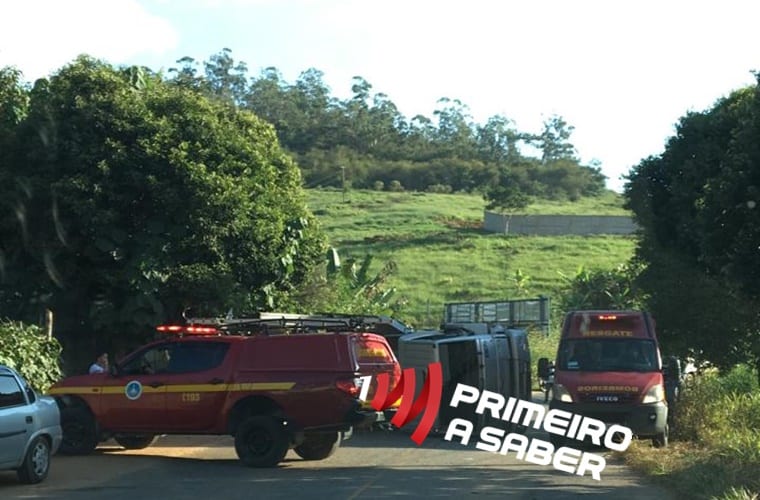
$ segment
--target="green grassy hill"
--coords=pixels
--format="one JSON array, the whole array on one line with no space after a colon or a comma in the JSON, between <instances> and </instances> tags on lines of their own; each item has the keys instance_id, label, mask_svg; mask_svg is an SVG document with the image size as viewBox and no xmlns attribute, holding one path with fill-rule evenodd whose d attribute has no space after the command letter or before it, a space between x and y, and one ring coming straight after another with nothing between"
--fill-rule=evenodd
<instances>
[{"instance_id":1,"label":"green grassy hill","mask_svg":"<svg viewBox=\"0 0 760 500\"><path fill-rule=\"evenodd\" d=\"M386 260L393 260L399 268L391 283L397 290L397 298L403 297L408 301L398 318L417 327L434 327L440 324L445 302L500 300L545 295L554 299L564 283L562 275L573 276L579 268L612 268L627 261L633 254L635 238L623 236L526 236L491 234L482 231L484 202L481 196L464 194L400 193L368 191L307 190L308 204L343 259L354 257L360 259L368 253L374 256L377 270ZM622 207L622 197L610 191L601 198L582 200L576 203L542 202L532 205L520 213L544 214L629 215Z\"/></svg>"}]
</instances>

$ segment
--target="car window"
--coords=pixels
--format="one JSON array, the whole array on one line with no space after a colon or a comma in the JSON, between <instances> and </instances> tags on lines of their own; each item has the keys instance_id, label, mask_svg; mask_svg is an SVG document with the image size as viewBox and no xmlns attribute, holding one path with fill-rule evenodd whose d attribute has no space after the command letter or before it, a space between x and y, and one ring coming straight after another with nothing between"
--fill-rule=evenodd
<instances>
[{"instance_id":1,"label":"car window","mask_svg":"<svg viewBox=\"0 0 760 500\"><path fill-rule=\"evenodd\" d=\"M224 342L207 342L178 342L162 344L142 352L125 363L121 368L121 372L127 374L150 374L195 372L208 370L219 366L225 358L229 344Z\"/></svg>"},{"instance_id":2,"label":"car window","mask_svg":"<svg viewBox=\"0 0 760 500\"><path fill-rule=\"evenodd\" d=\"M168 343L155 346L139 353L127 361L120 367L120 371L125 374L155 374L166 373L171 355L172 345Z\"/></svg>"},{"instance_id":3,"label":"car window","mask_svg":"<svg viewBox=\"0 0 760 500\"><path fill-rule=\"evenodd\" d=\"M230 344L222 342L188 342L174 345L171 353L171 357L167 369L168 373L183 373L209 370L218 366L222 363Z\"/></svg>"},{"instance_id":4,"label":"car window","mask_svg":"<svg viewBox=\"0 0 760 500\"><path fill-rule=\"evenodd\" d=\"M29 383L21 375L19 377L22 387L23 392L25 392L28 400L30 404L35 402L37 398L35 390L31 387Z\"/></svg>"},{"instance_id":5,"label":"car window","mask_svg":"<svg viewBox=\"0 0 760 500\"><path fill-rule=\"evenodd\" d=\"M22 390L15 378L10 375L0 375L0 408L22 405L26 403Z\"/></svg>"}]
</instances>

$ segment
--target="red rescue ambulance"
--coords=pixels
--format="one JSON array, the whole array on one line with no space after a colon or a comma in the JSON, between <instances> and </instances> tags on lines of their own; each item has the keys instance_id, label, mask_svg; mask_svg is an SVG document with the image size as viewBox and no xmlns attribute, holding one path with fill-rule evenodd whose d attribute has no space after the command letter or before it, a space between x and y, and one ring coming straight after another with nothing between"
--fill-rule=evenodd
<instances>
[{"instance_id":1,"label":"red rescue ambulance","mask_svg":"<svg viewBox=\"0 0 760 500\"><path fill-rule=\"evenodd\" d=\"M666 446L668 442L668 409L665 396L662 361L655 330L655 322L649 313L640 311L569 311L563 322L562 333L554 367L553 397L549 409L558 409L596 419L608 424L626 425L638 438L651 438L655 447ZM545 358L538 363L543 376L548 376L551 365Z\"/></svg>"}]
</instances>

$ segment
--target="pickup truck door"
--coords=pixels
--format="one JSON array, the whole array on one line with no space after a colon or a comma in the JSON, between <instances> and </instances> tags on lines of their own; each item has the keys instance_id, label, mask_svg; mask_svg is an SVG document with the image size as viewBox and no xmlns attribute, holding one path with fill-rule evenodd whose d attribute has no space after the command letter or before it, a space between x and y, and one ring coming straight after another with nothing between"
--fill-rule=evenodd
<instances>
[{"instance_id":1,"label":"pickup truck door","mask_svg":"<svg viewBox=\"0 0 760 500\"><path fill-rule=\"evenodd\" d=\"M100 422L104 428L114 431L161 431L166 425L166 391L168 379L167 368L174 344L169 342L152 346L136 353L118 367L115 374L96 375L102 378L102 415Z\"/></svg>"},{"instance_id":2,"label":"pickup truck door","mask_svg":"<svg viewBox=\"0 0 760 500\"><path fill-rule=\"evenodd\" d=\"M205 339L199 339L175 344L167 371L166 404L166 418L175 431L203 431L215 426L226 399L230 373L229 364L224 362L229 353L230 343Z\"/></svg>"}]
</instances>

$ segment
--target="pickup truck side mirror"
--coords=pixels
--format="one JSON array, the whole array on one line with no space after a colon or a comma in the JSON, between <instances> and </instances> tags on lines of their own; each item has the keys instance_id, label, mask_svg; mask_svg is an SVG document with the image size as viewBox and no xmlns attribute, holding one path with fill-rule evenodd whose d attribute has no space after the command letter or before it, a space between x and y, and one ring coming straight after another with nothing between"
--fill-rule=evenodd
<instances>
[{"instance_id":1,"label":"pickup truck side mirror","mask_svg":"<svg viewBox=\"0 0 760 500\"><path fill-rule=\"evenodd\" d=\"M110 365L109 368L109 372L110 376L115 377L119 376L119 371L117 366L115 365Z\"/></svg>"},{"instance_id":2,"label":"pickup truck side mirror","mask_svg":"<svg viewBox=\"0 0 760 500\"><path fill-rule=\"evenodd\" d=\"M540 358L538 361L538 376L541 378L548 378L551 374L553 366L553 363L548 360L548 358Z\"/></svg>"}]
</instances>

